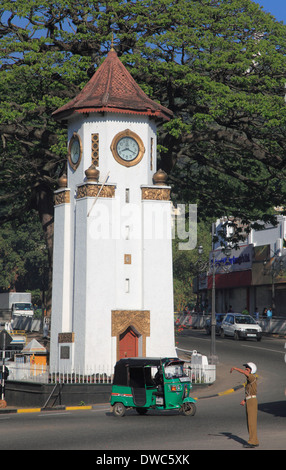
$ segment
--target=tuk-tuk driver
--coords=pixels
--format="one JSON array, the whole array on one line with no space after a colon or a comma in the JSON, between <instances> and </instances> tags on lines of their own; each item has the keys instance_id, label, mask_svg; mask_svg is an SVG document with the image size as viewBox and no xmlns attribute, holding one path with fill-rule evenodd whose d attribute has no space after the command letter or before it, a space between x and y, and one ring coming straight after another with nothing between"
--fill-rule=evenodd
<instances>
[{"instance_id":1,"label":"tuk-tuk driver","mask_svg":"<svg viewBox=\"0 0 286 470\"><path fill-rule=\"evenodd\" d=\"M163 385L163 375L162 368L160 367L158 367L158 369L155 375L155 379L154 377L155 383L158 388Z\"/></svg>"}]
</instances>

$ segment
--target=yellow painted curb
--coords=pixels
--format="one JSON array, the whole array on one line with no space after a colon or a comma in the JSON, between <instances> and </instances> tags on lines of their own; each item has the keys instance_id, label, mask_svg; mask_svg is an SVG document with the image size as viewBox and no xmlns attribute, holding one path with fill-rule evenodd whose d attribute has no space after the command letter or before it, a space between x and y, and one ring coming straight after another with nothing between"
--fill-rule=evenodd
<instances>
[{"instance_id":1,"label":"yellow painted curb","mask_svg":"<svg viewBox=\"0 0 286 470\"><path fill-rule=\"evenodd\" d=\"M15 412L20 413L34 413L43 411L43 409L41 408L26 408L22 409L19 409ZM91 410L92 408L92 406L71 406L69 407L65 407L65 410L70 410L68 411L77 410Z\"/></svg>"},{"instance_id":2,"label":"yellow painted curb","mask_svg":"<svg viewBox=\"0 0 286 470\"><path fill-rule=\"evenodd\" d=\"M19 409L18 408L17 413L26 413L41 412L41 408L36 408L30 409L26 408L28 409Z\"/></svg>"},{"instance_id":3,"label":"yellow painted curb","mask_svg":"<svg viewBox=\"0 0 286 470\"><path fill-rule=\"evenodd\" d=\"M88 410L92 409L92 406L70 406L65 408L67 410Z\"/></svg>"}]
</instances>

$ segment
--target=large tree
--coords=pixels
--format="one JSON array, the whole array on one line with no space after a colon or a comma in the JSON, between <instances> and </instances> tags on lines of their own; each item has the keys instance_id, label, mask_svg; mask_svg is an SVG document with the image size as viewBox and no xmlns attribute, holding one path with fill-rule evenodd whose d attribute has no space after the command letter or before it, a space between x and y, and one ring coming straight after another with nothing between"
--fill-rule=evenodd
<instances>
[{"instance_id":1,"label":"large tree","mask_svg":"<svg viewBox=\"0 0 286 470\"><path fill-rule=\"evenodd\" d=\"M30 212L26 215L25 224L20 224L16 218L14 221L7 222L1 225L0 236L0 291L36 291L41 293L40 297L45 298L45 293L48 289L47 281L48 281L47 251L37 213Z\"/></svg>"},{"instance_id":2,"label":"large tree","mask_svg":"<svg viewBox=\"0 0 286 470\"><path fill-rule=\"evenodd\" d=\"M135 79L152 99L156 99L174 112L174 119L160 128L159 143L161 165L169 174L176 201L198 203L199 218L229 214L246 222L260 218L266 220L273 214L273 207L285 205L285 128L286 113L284 103L286 26L278 22L251 0L84 0L80 2L73 0L32 0L0 0L0 117L1 147L0 151L1 203L0 222L15 218L23 222L27 211L33 208L38 211L46 237L51 262L53 225L53 192L58 178L66 165L66 130L51 119L51 113L78 93L90 78L109 50L113 34L116 52Z\"/></svg>"}]
</instances>

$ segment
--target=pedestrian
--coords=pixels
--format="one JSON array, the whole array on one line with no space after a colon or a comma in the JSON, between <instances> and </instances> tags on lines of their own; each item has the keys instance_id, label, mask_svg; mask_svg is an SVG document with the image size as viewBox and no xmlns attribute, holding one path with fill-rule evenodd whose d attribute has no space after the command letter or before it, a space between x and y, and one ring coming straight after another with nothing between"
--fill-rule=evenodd
<instances>
[{"instance_id":1,"label":"pedestrian","mask_svg":"<svg viewBox=\"0 0 286 470\"><path fill-rule=\"evenodd\" d=\"M272 308L269 308L267 311L267 319L270 320L271 320L272 316Z\"/></svg>"},{"instance_id":2,"label":"pedestrian","mask_svg":"<svg viewBox=\"0 0 286 470\"><path fill-rule=\"evenodd\" d=\"M249 312L246 306L245 308L242 312L243 315L249 315Z\"/></svg>"},{"instance_id":3,"label":"pedestrian","mask_svg":"<svg viewBox=\"0 0 286 470\"><path fill-rule=\"evenodd\" d=\"M264 308L263 311L262 316L263 318L267 318L267 308Z\"/></svg>"},{"instance_id":4,"label":"pedestrian","mask_svg":"<svg viewBox=\"0 0 286 470\"><path fill-rule=\"evenodd\" d=\"M257 307L256 306L254 314L256 321L259 321L259 311Z\"/></svg>"},{"instance_id":5,"label":"pedestrian","mask_svg":"<svg viewBox=\"0 0 286 470\"><path fill-rule=\"evenodd\" d=\"M245 367L245 370L234 367L231 368L230 372L231 374L234 370L244 375L247 380L245 388L245 398L240 404L247 407L246 408L247 426L249 434L249 438L247 446L251 448L259 446L259 443L257 435L257 411L258 407L257 400L257 379L256 375L257 367L254 363L250 362L242 365Z\"/></svg>"}]
</instances>

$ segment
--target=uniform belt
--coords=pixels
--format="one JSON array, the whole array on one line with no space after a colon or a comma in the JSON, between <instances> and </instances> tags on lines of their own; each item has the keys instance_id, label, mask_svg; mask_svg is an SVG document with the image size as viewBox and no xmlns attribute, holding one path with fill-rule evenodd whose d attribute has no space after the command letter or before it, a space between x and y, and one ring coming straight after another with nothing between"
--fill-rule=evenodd
<instances>
[{"instance_id":1,"label":"uniform belt","mask_svg":"<svg viewBox=\"0 0 286 470\"><path fill-rule=\"evenodd\" d=\"M256 395L250 395L252 396L248 396L247 395L246 400L253 398L256 398Z\"/></svg>"}]
</instances>

